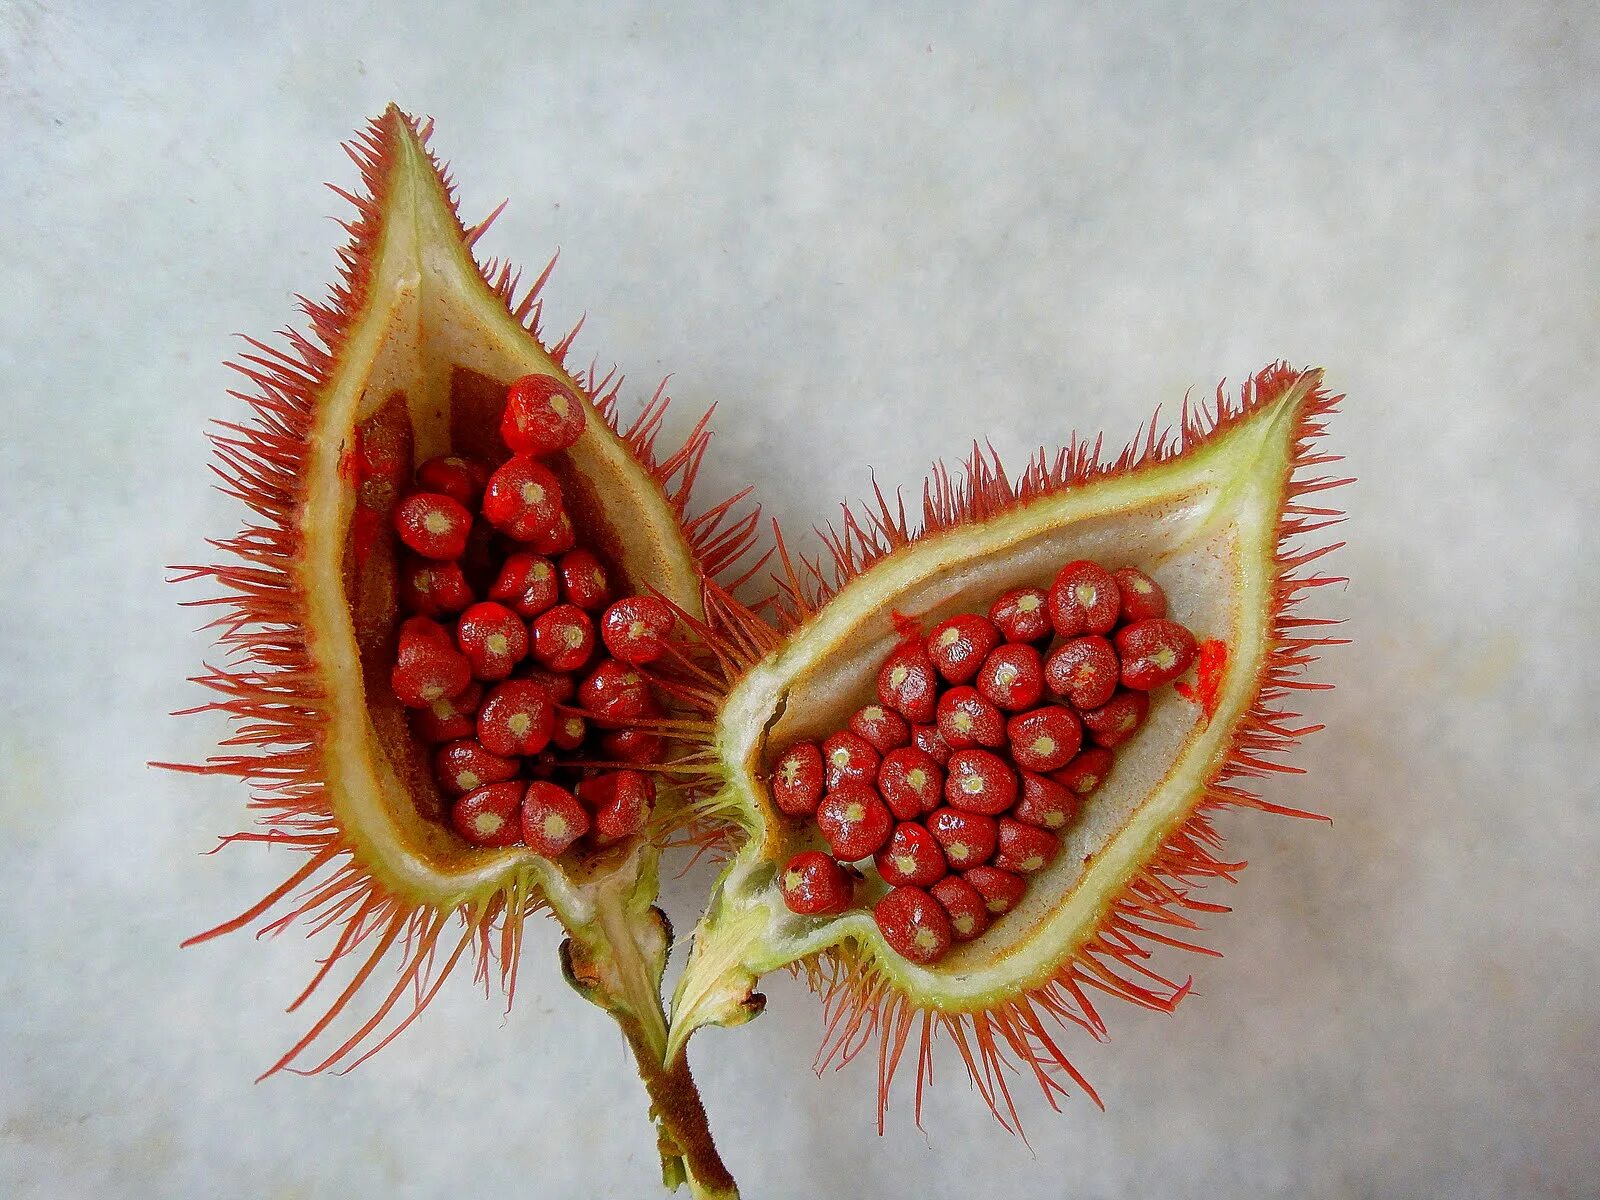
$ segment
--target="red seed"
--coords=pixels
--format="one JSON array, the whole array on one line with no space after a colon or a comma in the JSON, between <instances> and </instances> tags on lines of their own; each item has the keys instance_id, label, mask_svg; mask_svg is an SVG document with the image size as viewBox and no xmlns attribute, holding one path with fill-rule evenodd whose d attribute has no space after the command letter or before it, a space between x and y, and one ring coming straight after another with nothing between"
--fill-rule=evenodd
<instances>
[{"instance_id":1,"label":"red seed","mask_svg":"<svg viewBox=\"0 0 1600 1200\"><path fill-rule=\"evenodd\" d=\"M1039 652L1033 646L1019 643L1002 645L992 652L985 661L977 677L976 688L983 696L1003 711L1021 711L1035 706L1043 693L1043 667Z\"/></svg>"},{"instance_id":2,"label":"red seed","mask_svg":"<svg viewBox=\"0 0 1600 1200\"><path fill-rule=\"evenodd\" d=\"M1014 873L999 867L986 865L969 869L961 875L983 898L987 911L993 916L1002 915L1011 911L1021 902L1026 890L1026 881Z\"/></svg>"},{"instance_id":3,"label":"red seed","mask_svg":"<svg viewBox=\"0 0 1600 1200\"><path fill-rule=\"evenodd\" d=\"M1079 806L1079 798L1066 786L1054 778L1024 770L1021 774L1022 781L1020 799L1009 815L1017 821L1051 830L1060 830L1075 816Z\"/></svg>"},{"instance_id":4,"label":"red seed","mask_svg":"<svg viewBox=\"0 0 1600 1200\"><path fill-rule=\"evenodd\" d=\"M483 502L483 513L494 527L516 539L530 542L553 534L564 511L561 488L556 476L544 465L529 456L515 456L499 467L489 479ZM549 552L536 546L540 553Z\"/></svg>"},{"instance_id":5,"label":"red seed","mask_svg":"<svg viewBox=\"0 0 1600 1200\"><path fill-rule=\"evenodd\" d=\"M525 618L534 618L553 607L559 599L559 583L554 566L548 559L536 554L520 552L511 555L506 559L488 593L491 599L506 605Z\"/></svg>"},{"instance_id":6,"label":"red seed","mask_svg":"<svg viewBox=\"0 0 1600 1200\"><path fill-rule=\"evenodd\" d=\"M572 446L583 432L586 421L584 405L565 383L553 376L533 374L518 378L510 385L501 424L501 438L513 452L541 456L553 455Z\"/></svg>"},{"instance_id":7,"label":"red seed","mask_svg":"<svg viewBox=\"0 0 1600 1200\"><path fill-rule=\"evenodd\" d=\"M426 618L414 617L402 624L395 665L391 673L391 687L401 703L412 708L427 707L437 700L458 695L471 683L471 668L467 659L455 649L449 634L442 626Z\"/></svg>"},{"instance_id":8,"label":"red seed","mask_svg":"<svg viewBox=\"0 0 1600 1200\"><path fill-rule=\"evenodd\" d=\"M895 826L886 845L876 853L874 861L880 875L890 885L911 885L927 887L944 877L949 869L938 843L927 828L914 822L904 822Z\"/></svg>"},{"instance_id":9,"label":"red seed","mask_svg":"<svg viewBox=\"0 0 1600 1200\"><path fill-rule=\"evenodd\" d=\"M853 879L838 862L820 851L810 850L794 855L779 874L779 887L788 908L797 914L814 916L838 914L849 907L853 890Z\"/></svg>"},{"instance_id":10,"label":"red seed","mask_svg":"<svg viewBox=\"0 0 1600 1200\"><path fill-rule=\"evenodd\" d=\"M925 890L911 885L894 888L879 900L873 909L874 918L888 946L902 957L919 964L931 964L948 952L953 939L953 931L949 917L943 907Z\"/></svg>"},{"instance_id":11,"label":"red seed","mask_svg":"<svg viewBox=\"0 0 1600 1200\"><path fill-rule=\"evenodd\" d=\"M608 577L598 558L588 550L579 548L569 551L561 556L556 565L565 598L568 602L588 611L596 611L605 607L608 596Z\"/></svg>"},{"instance_id":12,"label":"red seed","mask_svg":"<svg viewBox=\"0 0 1600 1200\"><path fill-rule=\"evenodd\" d=\"M1093 741L1106 748L1113 748L1123 743L1135 733L1147 717L1149 708L1149 697L1144 691L1119 689L1105 705L1082 713L1082 720Z\"/></svg>"},{"instance_id":13,"label":"red seed","mask_svg":"<svg viewBox=\"0 0 1600 1200\"><path fill-rule=\"evenodd\" d=\"M1082 738L1082 728L1076 716L1067 707L1051 704L1012 717L1006 724L1006 734L1012 757L1019 767L1038 772L1045 772L1065 766L1080 749Z\"/></svg>"},{"instance_id":14,"label":"red seed","mask_svg":"<svg viewBox=\"0 0 1600 1200\"><path fill-rule=\"evenodd\" d=\"M448 455L430 459L417 468L415 480L421 490L448 496L470 510L476 505L484 490L489 474L488 468L478 460L456 455Z\"/></svg>"},{"instance_id":15,"label":"red seed","mask_svg":"<svg viewBox=\"0 0 1600 1200\"><path fill-rule=\"evenodd\" d=\"M591 818L570 791L550 782L535 781L528 784L521 810L522 838L530 848L547 857L556 858L591 829Z\"/></svg>"},{"instance_id":16,"label":"red seed","mask_svg":"<svg viewBox=\"0 0 1600 1200\"><path fill-rule=\"evenodd\" d=\"M466 549L468 535L472 526L472 515L466 507L448 496L435 493L421 492L409 495L398 504L393 512L392 523L402 542L419 555L436 560L452 560L460 557Z\"/></svg>"},{"instance_id":17,"label":"red seed","mask_svg":"<svg viewBox=\"0 0 1600 1200\"><path fill-rule=\"evenodd\" d=\"M994 817L944 806L928 816L926 822L927 829L940 846L951 868L961 871L988 862L996 849L998 830Z\"/></svg>"},{"instance_id":18,"label":"red seed","mask_svg":"<svg viewBox=\"0 0 1600 1200\"><path fill-rule=\"evenodd\" d=\"M1020 587L1003 593L995 602L989 612L989 619L997 626L1007 642L1030 643L1039 641L1052 633L1049 615L1047 592L1035 587Z\"/></svg>"},{"instance_id":19,"label":"red seed","mask_svg":"<svg viewBox=\"0 0 1600 1200\"><path fill-rule=\"evenodd\" d=\"M944 792L947 802L952 806L966 811L992 815L1004 812L1012 806L1017 796L1017 778L1012 768L996 755L981 749L954 750L948 764Z\"/></svg>"},{"instance_id":20,"label":"red seed","mask_svg":"<svg viewBox=\"0 0 1600 1200\"><path fill-rule=\"evenodd\" d=\"M882 703L898 712L913 724L925 724L933 721L938 695L938 676L921 640L903 643L887 657L877 677L877 696Z\"/></svg>"},{"instance_id":21,"label":"red seed","mask_svg":"<svg viewBox=\"0 0 1600 1200\"><path fill-rule=\"evenodd\" d=\"M559 555L571 550L576 544L576 535L569 516L563 510L557 518L555 523L548 531L534 535L528 541L531 548L535 553L546 556Z\"/></svg>"},{"instance_id":22,"label":"red seed","mask_svg":"<svg viewBox=\"0 0 1600 1200\"><path fill-rule=\"evenodd\" d=\"M659 733L637 728L607 730L600 735L599 749L604 760L641 765L661 763L665 750L665 739Z\"/></svg>"},{"instance_id":23,"label":"red seed","mask_svg":"<svg viewBox=\"0 0 1600 1200\"><path fill-rule=\"evenodd\" d=\"M608 650L617 660L636 665L643 665L655 661L665 652L666 640L675 626L676 618L671 606L658 597L635 595L621 599L607 608L600 622L601 636Z\"/></svg>"},{"instance_id":24,"label":"red seed","mask_svg":"<svg viewBox=\"0 0 1600 1200\"><path fill-rule=\"evenodd\" d=\"M533 624L533 656L551 671L575 671L587 663L595 647L595 637L593 625L588 615L574 605L562 604L542 614Z\"/></svg>"},{"instance_id":25,"label":"red seed","mask_svg":"<svg viewBox=\"0 0 1600 1200\"><path fill-rule=\"evenodd\" d=\"M1124 686L1141 690L1149 690L1174 680L1189 669L1197 655L1197 644L1193 635L1185 626L1169 620L1152 619L1125 626L1115 634L1116 649L1121 659L1121 681Z\"/></svg>"},{"instance_id":26,"label":"red seed","mask_svg":"<svg viewBox=\"0 0 1600 1200\"><path fill-rule=\"evenodd\" d=\"M945 772L933 757L914 747L900 747L884 755L877 774L876 783L884 801L898 820L905 821L913 820L937 807L942 802Z\"/></svg>"},{"instance_id":27,"label":"red seed","mask_svg":"<svg viewBox=\"0 0 1600 1200\"><path fill-rule=\"evenodd\" d=\"M960 876L951 875L937 882L930 890L930 894L944 908L950 919L955 942L969 941L979 936L987 929L990 919L983 897L972 884Z\"/></svg>"},{"instance_id":28,"label":"red seed","mask_svg":"<svg viewBox=\"0 0 1600 1200\"><path fill-rule=\"evenodd\" d=\"M645 829L655 798L655 783L648 774L632 770L615 771L607 799L597 810L594 819L595 842L600 845L608 845L637 835Z\"/></svg>"},{"instance_id":29,"label":"red seed","mask_svg":"<svg viewBox=\"0 0 1600 1200\"><path fill-rule=\"evenodd\" d=\"M515 760L492 754L475 739L465 738L442 747L435 752L432 763L435 779L446 793L453 796L459 796L485 785L510 780L517 774L518 764Z\"/></svg>"},{"instance_id":30,"label":"red seed","mask_svg":"<svg viewBox=\"0 0 1600 1200\"><path fill-rule=\"evenodd\" d=\"M399 653L403 653L408 649L433 648L443 651L455 651L456 647L451 632L438 621L420 616L408 618L401 623L399 631Z\"/></svg>"},{"instance_id":31,"label":"red seed","mask_svg":"<svg viewBox=\"0 0 1600 1200\"><path fill-rule=\"evenodd\" d=\"M1118 586L1121 600L1120 620L1129 623L1166 617L1167 599L1164 592L1154 580L1142 571L1132 567L1122 567L1112 573Z\"/></svg>"},{"instance_id":32,"label":"red seed","mask_svg":"<svg viewBox=\"0 0 1600 1200\"><path fill-rule=\"evenodd\" d=\"M459 563L414 558L406 560L398 573L400 603L408 612L434 617L460 612L473 602L474 595Z\"/></svg>"},{"instance_id":33,"label":"red seed","mask_svg":"<svg viewBox=\"0 0 1600 1200\"><path fill-rule=\"evenodd\" d=\"M579 685L577 697L581 706L587 713L608 722L630 721L657 714L658 708L649 681L634 668L613 659L608 659L601 662Z\"/></svg>"},{"instance_id":34,"label":"red seed","mask_svg":"<svg viewBox=\"0 0 1600 1200\"><path fill-rule=\"evenodd\" d=\"M1104 568L1088 560L1077 560L1066 565L1058 573L1048 593L1050 619L1055 632L1061 637L1075 637L1085 633L1105 634L1113 628L1120 612L1121 600L1115 580Z\"/></svg>"},{"instance_id":35,"label":"red seed","mask_svg":"<svg viewBox=\"0 0 1600 1200\"><path fill-rule=\"evenodd\" d=\"M937 724L946 742L955 750L976 745L998 747L1005 743L1005 722L998 709L970 686L957 686L949 689L940 697L937 709Z\"/></svg>"},{"instance_id":36,"label":"red seed","mask_svg":"<svg viewBox=\"0 0 1600 1200\"><path fill-rule=\"evenodd\" d=\"M881 705L873 704L859 709L850 719L848 727L882 753L908 745L911 738L911 726L901 715Z\"/></svg>"},{"instance_id":37,"label":"red seed","mask_svg":"<svg viewBox=\"0 0 1600 1200\"><path fill-rule=\"evenodd\" d=\"M574 676L569 673L548 670L542 667L526 663L516 671L516 677L526 679L544 686L556 704L568 704L575 698L577 685Z\"/></svg>"},{"instance_id":38,"label":"red seed","mask_svg":"<svg viewBox=\"0 0 1600 1200\"><path fill-rule=\"evenodd\" d=\"M1114 763L1114 753L1110 750L1098 746L1085 749L1065 767L1050 774L1050 778L1081 798L1090 795L1103 784Z\"/></svg>"},{"instance_id":39,"label":"red seed","mask_svg":"<svg viewBox=\"0 0 1600 1200\"><path fill-rule=\"evenodd\" d=\"M942 767L948 762L951 748L936 725L921 725L913 727L912 746L924 752Z\"/></svg>"},{"instance_id":40,"label":"red seed","mask_svg":"<svg viewBox=\"0 0 1600 1200\"><path fill-rule=\"evenodd\" d=\"M498 603L487 601L472 605L459 618L456 631L457 643L471 665L474 677L487 682L508 679L514 666L527 656L529 645L528 628L515 613Z\"/></svg>"},{"instance_id":41,"label":"red seed","mask_svg":"<svg viewBox=\"0 0 1600 1200\"><path fill-rule=\"evenodd\" d=\"M926 643L929 657L945 680L954 684L969 684L989 654L1000 642L1000 632L991 621L973 614L963 614L949 618L935 626L928 636Z\"/></svg>"},{"instance_id":42,"label":"red seed","mask_svg":"<svg viewBox=\"0 0 1600 1200\"><path fill-rule=\"evenodd\" d=\"M880 761L879 753L862 737L850 731L840 731L831 735L824 741L822 749L826 790L832 791L849 784L872 786L876 779Z\"/></svg>"},{"instance_id":43,"label":"red seed","mask_svg":"<svg viewBox=\"0 0 1600 1200\"><path fill-rule=\"evenodd\" d=\"M1059 849L1059 841L1055 835L1044 829L1003 816L998 823L998 847L993 862L994 867L1022 874L1030 874L1041 870L1053 860Z\"/></svg>"},{"instance_id":44,"label":"red seed","mask_svg":"<svg viewBox=\"0 0 1600 1200\"><path fill-rule=\"evenodd\" d=\"M816 822L836 856L842 861L856 861L874 855L889 837L892 822L890 813L877 793L864 785L848 785L826 795L817 809Z\"/></svg>"},{"instance_id":45,"label":"red seed","mask_svg":"<svg viewBox=\"0 0 1600 1200\"><path fill-rule=\"evenodd\" d=\"M587 723L582 716L572 713L558 713L551 734L551 746L564 751L573 751L580 747L587 733Z\"/></svg>"},{"instance_id":46,"label":"red seed","mask_svg":"<svg viewBox=\"0 0 1600 1200\"><path fill-rule=\"evenodd\" d=\"M429 744L438 744L472 736L475 730L475 715L482 701L483 689L481 684L473 681L464 691L453 697L442 698L423 708L412 710L411 726L417 737Z\"/></svg>"},{"instance_id":47,"label":"red seed","mask_svg":"<svg viewBox=\"0 0 1600 1200\"><path fill-rule=\"evenodd\" d=\"M816 811L824 791L824 776L822 754L816 742L799 742L786 750L775 763L770 778L770 786L775 803L781 812L791 816L808 816Z\"/></svg>"},{"instance_id":48,"label":"red seed","mask_svg":"<svg viewBox=\"0 0 1600 1200\"><path fill-rule=\"evenodd\" d=\"M511 680L497 686L490 691L477 717L478 740L493 753L507 757L536 755L549 743L555 722L554 705L546 688L526 680Z\"/></svg>"},{"instance_id":49,"label":"red seed","mask_svg":"<svg viewBox=\"0 0 1600 1200\"><path fill-rule=\"evenodd\" d=\"M586 776L578 781L572 790L581 804L592 813L597 812L607 804L614 795L619 771L612 770Z\"/></svg>"},{"instance_id":50,"label":"red seed","mask_svg":"<svg viewBox=\"0 0 1600 1200\"><path fill-rule=\"evenodd\" d=\"M479 787L459 798L451 809L451 823L462 838L475 845L490 847L503 847L516 844L522 837L519 813L526 785L515 780Z\"/></svg>"},{"instance_id":51,"label":"red seed","mask_svg":"<svg viewBox=\"0 0 1600 1200\"><path fill-rule=\"evenodd\" d=\"M1044 669L1046 686L1054 693L1067 699L1080 710L1098 707L1109 699L1116 687L1121 667L1109 641L1103 637L1092 635L1071 640L1057 647L1046 660Z\"/></svg>"}]
</instances>

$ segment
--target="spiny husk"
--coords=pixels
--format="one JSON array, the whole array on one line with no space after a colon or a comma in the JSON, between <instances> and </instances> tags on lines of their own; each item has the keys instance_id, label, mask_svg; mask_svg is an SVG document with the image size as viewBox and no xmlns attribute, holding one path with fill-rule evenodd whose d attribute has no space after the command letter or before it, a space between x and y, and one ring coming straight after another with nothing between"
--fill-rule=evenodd
<instances>
[{"instance_id":1,"label":"spiny husk","mask_svg":"<svg viewBox=\"0 0 1600 1200\"><path fill-rule=\"evenodd\" d=\"M334 189L354 206L337 282L324 302L302 301L310 332L285 331L276 345L252 339L234 366L252 387L233 394L251 410L243 421L220 422L212 436L222 490L251 510L241 533L213 543L225 561L180 569L178 579L212 581L221 594L195 603L221 609L213 624L225 658L195 679L218 697L194 711L223 712L234 724L221 753L184 771L241 777L251 788L257 828L221 839L223 844L254 841L295 853L298 865L267 897L192 942L267 920L260 932L275 934L294 926L334 940L292 1010L345 980L306 1034L268 1070L351 1068L411 1024L456 967L467 962L486 989L496 979L511 1002L525 920L551 903L571 930L597 930L596 897L610 894L640 918L635 933L658 978L669 935L653 916L655 849L647 844L620 847L590 864L553 864L525 850L478 851L417 810L398 750L373 732L381 698L362 692L362 673L341 572L349 539L351 430L397 390L412 412L419 460L436 452L463 375L482 391L535 369L566 379L592 405L589 427L575 451L604 492L595 501L612 528L617 556L636 589L653 588L693 611L703 576L730 575L755 536L758 516L737 496L693 514L689 496L708 443L707 412L676 450L658 445L668 398L659 389L632 423L621 423L617 372L565 369L577 327L546 348L539 323L548 267L525 289L511 264L474 261L471 250L500 210L469 228L460 222L449 174L426 147L432 129L390 108L346 148L363 178L359 193ZM295 1066L385 968L397 973L356 1030L306 1067ZM606 954L603 935L579 947L591 961Z\"/></svg>"},{"instance_id":2,"label":"spiny husk","mask_svg":"<svg viewBox=\"0 0 1600 1200\"><path fill-rule=\"evenodd\" d=\"M1338 401L1321 387L1320 375L1279 364L1251 378L1235 400L1219 388L1214 409L1185 405L1175 432L1155 422L1115 459L1102 462L1100 439L1034 456L1016 479L977 446L958 477L940 466L924 486L920 528L884 495L823 534L831 562L792 559L781 544L779 634L715 588L705 604L728 685L717 732L695 761L706 769L704 812L737 825L746 841L723 872L674 1002L671 1053L701 1024L737 1024L760 1010L750 990L759 975L783 965L802 970L824 996L828 1029L818 1066L843 1065L876 1046L880 1128L895 1071L915 1034L918 1114L937 1036L950 1036L986 1102L1004 1125L1020 1127L1006 1076L1020 1065L1054 1106L1072 1082L1093 1094L1056 1042L1053 1027L1071 1026L1105 1037L1094 991L1169 1011L1189 989L1148 965L1156 944L1194 950L1198 915L1224 910L1195 894L1210 879L1230 879L1242 865L1225 858L1212 817L1235 807L1306 816L1255 796L1244 781L1294 767L1279 761L1311 727L1284 706L1292 692L1317 687L1301 678L1333 622L1300 613L1305 594L1334 580L1305 569L1335 546L1301 543L1339 518L1308 498L1348 481L1314 473L1335 459L1313 449ZM900 636L895 610L927 625L1023 582L1042 583L1066 560L1081 556L1142 566L1164 583L1180 617L1206 637L1224 617L1236 635L1219 676L1154 699L1150 721L1066 837L1056 863L1032 881L1024 906L932 967L916 967L888 950L867 913L804 919L786 911L776 890L776 869L811 836L774 811L762 781L767 763L795 738L823 736L869 696L878 664ZM1175 561L1195 572L1205 605L1169 582ZM1225 562L1205 578L1212 543L1233 548L1235 575Z\"/></svg>"}]
</instances>

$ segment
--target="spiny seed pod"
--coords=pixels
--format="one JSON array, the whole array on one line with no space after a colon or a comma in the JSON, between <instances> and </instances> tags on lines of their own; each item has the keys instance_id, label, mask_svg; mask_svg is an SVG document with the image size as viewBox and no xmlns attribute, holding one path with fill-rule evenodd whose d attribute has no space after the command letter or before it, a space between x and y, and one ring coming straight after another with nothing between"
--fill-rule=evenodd
<instances>
[{"instance_id":1,"label":"spiny seed pod","mask_svg":"<svg viewBox=\"0 0 1600 1200\"><path fill-rule=\"evenodd\" d=\"M1057 1042L1052 1025L1104 1033L1095 991L1168 1011L1189 989L1147 965L1147 943L1196 947L1169 931L1195 929L1197 914L1220 911L1196 890L1239 869L1221 856L1213 815L1232 807L1296 813L1247 792L1244 781L1285 767L1275 759L1311 730L1283 705L1317 648L1335 641L1296 608L1306 591L1332 580L1303 570L1331 547L1304 548L1300 539L1337 519L1309 498L1346 481L1307 474L1333 458L1312 449L1337 401L1320 387L1320 373L1273 365L1250 380L1236 400L1219 390L1214 411L1186 407L1176 433L1150 432L1110 464L1098 460L1098 439L1034 457L1017 477L975 449L961 480L939 467L925 487L921 530L884 499L825 535L835 566L831 585L816 562L796 570L780 538L782 633L775 633L724 596L709 606L731 684L709 747L720 772L712 806L748 834L722 874L675 995L668 1053L677 1057L695 1028L749 1019L755 980L780 966L802 968L825 996L827 1033L818 1064L844 1065L870 1045L879 1053L878 1122L882 1129L892 1077L909 1044L915 1047L917 1116L938 1035L949 1035L997 1119L1019 1128L1008 1079L1019 1065L1054 1106L1073 1081L1094 1096ZM928 817L887 785L882 791L900 821L923 821L946 856L942 879L932 858L868 865L844 912L806 913L786 903L775 875L784 861L819 844L816 827L840 798L871 812L872 791L857 784L823 799L816 819L774 803L770 772L790 745L826 742L866 704L894 709L923 732L937 711L950 678L934 676L947 636L917 640L965 614L985 615L1008 641L991 649L973 684L1019 731L1018 745L946 750L945 807ZM1119 688L1114 660L1104 687L1084 687L1095 708L1036 718L1042 656L1091 636L1111 654L1117 627L1127 627L1128 681L1149 691ZM1156 583L1124 608L1119 598L1119 578ZM923 846L904 826L888 855ZM1063 766L1054 750L1079 735L1083 744ZM1052 685L1070 695L1086 682L1069 672ZM1190 666L1190 633L1201 649Z\"/></svg>"},{"instance_id":2,"label":"spiny seed pod","mask_svg":"<svg viewBox=\"0 0 1600 1200\"><path fill-rule=\"evenodd\" d=\"M754 537L758 514L741 509L743 494L691 516L689 495L710 437L703 418L671 453L656 448L667 399L660 389L630 425L619 425L619 377L565 368L577 328L548 346L540 334L540 296L549 267L526 289L510 264L475 262L472 248L491 222L462 226L450 182L426 146L430 130L392 108L347 147L362 176L339 280L326 303L304 302L313 328L276 346L254 341L236 367L250 383L251 419L223 424L213 436L226 491L252 510L246 529L222 545L233 561L180 570L220 585L222 664L197 677L236 725L223 753L188 771L241 777L252 786L260 827L224 841L265 843L298 857L297 867L267 897L195 941L246 926L279 909L268 930L299 924L334 939L299 1004L331 989L325 1012L267 1074L292 1065L313 1071L359 1062L412 1022L458 965L513 992L526 919L547 906L569 931L562 956L569 981L619 1019L650 1093L668 1184L690 1181L701 1195L732 1195L686 1069L662 1067L665 1030L658 989L671 935L654 903L657 861L636 787L629 805L591 814L571 794L588 761L617 756L658 774L677 742L674 719L610 720L602 732L568 709L576 672L596 667L593 621L607 598L656 596L698 617L703 580L730 574ZM670 697L676 670L704 651L689 646L651 664L652 679ZM373 1012L347 1039L324 1034L370 992ZM393 983L380 983L379 968L398 962ZM508 388L522 407L507 418Z\"/></svg>"}]
</instances>

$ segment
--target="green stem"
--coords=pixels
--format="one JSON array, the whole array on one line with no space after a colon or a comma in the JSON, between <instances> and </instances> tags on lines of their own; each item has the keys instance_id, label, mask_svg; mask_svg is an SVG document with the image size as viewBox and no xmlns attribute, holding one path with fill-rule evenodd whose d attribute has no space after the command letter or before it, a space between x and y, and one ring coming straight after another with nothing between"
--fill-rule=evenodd
<instances>
[{"instance_id":1,"label":"green stem","mask_svg":"<svg viewBox=\"0 0 1600 1200\"><path fill-rule=\"evenodd\" d=\"M715 1148L702 1102L683 1055L666 1062L668 1031L660 989L671 938L670 927L653 902L656 892L656 852L644 847L614 871L594 878L579 889L588 911L560 913L570 935L561 948L566 978L585 998L614 1015L630 1047L651 1104L651 1116L656 1125L664 1182L670 1190L686 1183L695 1200L737 1200L737 1187Z\"/></svg>"}]
</instances>

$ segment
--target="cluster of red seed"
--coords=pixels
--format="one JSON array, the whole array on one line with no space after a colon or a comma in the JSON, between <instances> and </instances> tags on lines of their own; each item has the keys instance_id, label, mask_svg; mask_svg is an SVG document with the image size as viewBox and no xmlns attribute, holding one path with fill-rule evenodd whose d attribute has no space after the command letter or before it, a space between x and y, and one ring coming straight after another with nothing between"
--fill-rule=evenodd
<instances>
[{"instance_id":1,"label":"cluster of red seed","mask_svg":"<svg viewBox=\"0 0 1600 1200\"><path fill-rule=\"evenodd\" d=\"M500 432L512 456L497 468L459 455L432 459L416 469L414 486L394 508L392 524L410 554L400 567L399 596L404 612L391 679L394 694L411 712L411 729L433 752L433 778L452 801L451 822L462 837L475 845L499 847L522 844L553 858L581 839L601 847L642 831L654 801L654 780L641 770L588 768L584 762L659 762L663 747L660 735L638 725L662 714L652 686L637 668L660 657L676 619L660 598L632 594L612 601L606 570L594 553L578 544L557 477L542 460L570 448L585 428L584 406L553 376L530 375L511 384Z\"/></svg>"},{"instance_id":2,"label":"cluster of red seed","mask_svg":"<svg viewBox=\"0 0 1600 1200\"><path fill-rule=\"evenodd\" d=\"M780 889L793 912L810 915L836 914L850 907L860 872L845 865L870 860L887 888L872 910L887 943L908 960L931 964L957 941L971 940L1021 901L1028 875L1047 867L1059 850L1058 834L1111 770L1115 750L1138 730L1149 712L1148 692L1181 676L1196 659L1197 643L1187 627L1166 619L1167 597L1149 575L1128 566L1114 572L1082 559L1063 566L1048 590L1022 587L999 596L985 616L963 613L907 638L885 659L877 679L878 703L863 707L825 741L794 743L775 761L769 782L775 804L786 815L814 820L833 853L806 851L793 856L779 876Z\"/></svg>"}]
</instances>

